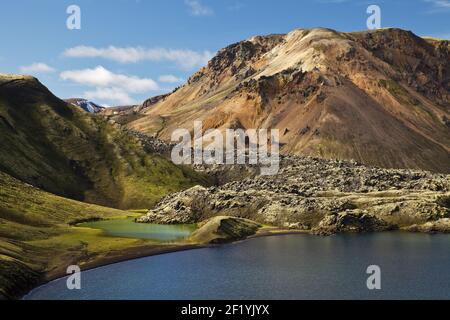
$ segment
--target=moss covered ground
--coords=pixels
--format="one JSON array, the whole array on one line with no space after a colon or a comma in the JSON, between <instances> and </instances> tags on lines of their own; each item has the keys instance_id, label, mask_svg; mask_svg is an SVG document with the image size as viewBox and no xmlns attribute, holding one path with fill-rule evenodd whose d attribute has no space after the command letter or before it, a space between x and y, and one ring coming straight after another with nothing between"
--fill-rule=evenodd
<instances>
[{"instance_id":1,"label":"moss covered ground","mask_svg":"<svg viewBox=\"0 0 450 320\"><path fill-rule=\"evenodd\" d=\"M108 208L67 199L48 193L0 172L0 297L7 298L17 298L35 285L54 275L58 275L64 272L64 268L73 263L83 265L120 251L126 249L149 247L155 244L147 240L119 238L106 236L99 230L75 227L73 223L86 220L120 218L130 216L136 216L136 213Z\"/></svg>"},{"instance_id":2,"label":"moss covered ground","mask_svg":"<svg viewBox=\"0 0 450 320\"><path fill-rule=\"evenodd\" d=\"M0 74L0 171L0 298L16 298L37 284L55 276L63 274L64 268L73 263L90 265L104 259L119 258L134 250L141 251L156 246L150 241L107 237L101 231L75 227L76 222L141 214L168 193L177 191L199 184L209 184L208 179L188 168L177 166L161 156L147 151L140 140L119 125L100 116L90 114L57 98L35 78L27 76ZM135 208L134 212L122 211Z\"/></svg>"}]
</instances>

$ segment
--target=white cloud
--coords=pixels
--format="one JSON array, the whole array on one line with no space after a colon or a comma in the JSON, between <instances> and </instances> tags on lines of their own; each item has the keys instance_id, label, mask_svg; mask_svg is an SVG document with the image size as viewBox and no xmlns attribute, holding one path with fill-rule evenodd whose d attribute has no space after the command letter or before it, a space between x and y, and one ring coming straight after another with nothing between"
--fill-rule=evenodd
<instances>
[{"instance_id":1,"label":"white cloud","mask_svg":"<svg viewBox=\"0 0 450 320\"><path fill-rule=\"evenodd\" d=\"M93 88L84 92L83 97L90 100L103 102L102 103L123 105L136 104L136 100L132 96L132 94L145 93L149 91L161 90L157 82L149 78L141 78L134 76L114 73L110 71L102 66L98 66L92 69L71 70L65 71L60 73L60 78L66 81L70 81L74 83Z\"/></svg>"},{"instance_id":2,"label":"white cloud","mask_svg":"<svg viewBox=\"0 0 450 320\"><path fill-rule=\"evenodd\" d=\"M99 100L111 102L112 104L127 105L131 105L136 104L136 100L132 98L129 94L120 88L112 87L110 88L97 88L93 91L88 91L84 92L83 97L90 100Z\"/></svg>"},{"instance_id":3,"label":"white cloud","mask_svg":"<svg viewBox=\"0 0 450 320\"><path fill-rule=\"evenodd\" d=\"M64 55L68 57L81 58L102 58L111 60L122 63L136 63L140 61L169 61L174 62L183 69L190 69L204 65L213 57L212 53L208 51L198 52L190 50L186 50L159 48L127 47L119 47L111 46L104 48L99 48L87 46L78 46L64 50Z\"/></svg>"},{"instance_id":4,"label":"white cloud","mask_svg":"<svg viewBox=\"0 0 450 320\"><path fill-rule=\"evenodd\" d=\"M147 78L139 78L135 76L130 76L121 74L117 74L110 71L101 66L97 66L96 68L92 69L73 70L65 71L60 74L60 79L67 80L80 84L93 87L111 87L120 88L127 92L134 93L140 93L148 91L159 90L159 85L154 80Z\"/></svg>"},{"instance_id":5,"label":"white cloud","mask_svg":"<svg viewBox=\"0 0 450 320\"><path fill-rule=\"evenodd\" d=\"M173 75L162 75L158 78L159 82L172 83L177 83L185 81L181 78L177 77Z\"/></svg>"},{"instance_id":6,"label":"white cloud","mask_svg":"<svg viewBox=\"0 0 450 320\"><path fill-rule=\"evenodd\" d=\"M433 9L428 12L432 13L436 13L445 11L446 13L449 9L450 11L450 0L424 0L425 2L432 3L433 5Z\"/></svg>"},{"instance_id":7,"label":"white cloud","mask_svg":"<svg viewBox=\"0 0 450 320\"><path fill-rule=\"evenodd\" d=\"M435 5L433 6L444 8L450 8L450 0L426 0L426 2L431 2Z\"/></svg>"},{"instance_id":8,"label":"white cloud","mask_svg":"<svg viewBox=\"0 0 450 320\"><path fill-rule=\"evenodd\" d=\"M233 4L229 6L228 5L228 10L233 11L238 11L242 9L245 5L242 3L238 1Z\"/></svg>"},{"instance_id":9,"label":"white cloud","mask_svg":"<svg viewBox=\"0 0 450 320\"><path fill-rule=\"evenodd\" d=\"M201 0L185 0L185 4L189 7L190 13L195 16L209 16L214 14L214 11L210 8L204 5L199 1Z\"/></svg>"},{"instance_id":10,"label":"white cloud","mask_svg":"<svg viewBox=\"0 0 450 320\"><path fill-rule=\"evenodd\" d=\"M22 66L20 67L20 71L23 73L51 73L57 70L44 63L39 63L41 62L37 63L33 63L30 65L26 66Z\"/></svg>"}]
</instances>

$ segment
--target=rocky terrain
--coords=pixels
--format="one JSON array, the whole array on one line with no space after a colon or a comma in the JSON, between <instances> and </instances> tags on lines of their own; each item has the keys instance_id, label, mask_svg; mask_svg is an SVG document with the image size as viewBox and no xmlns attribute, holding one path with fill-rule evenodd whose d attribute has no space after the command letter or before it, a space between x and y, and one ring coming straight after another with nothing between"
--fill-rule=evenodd
<instances>
[{"instance_id":1,"label":"rocky terrain","mask_svg":"<svg viewBox=\"0 0 450 320\"><path fill-rule=\"evenodd\" d=\"M409 31L394 29L347 33L326 29L298 29L289 33L254 37L231 45L223 49L203 68L192 76L185 85L168 95L156 97L133 110L134 114L115 119L130 128L168 141L175 128L192 129L194 120L203 120L204 130L215 128L222 130L229 128L279 128L282 154L306 155L332 159L354 159L362 163L381 167L420 169L450 173L450 42L419 37Z\"/></svg>"},{"instance_id":2,"label":"rocky terrain","mask_svg":"<svg viewBox=\"0 0 450 320\"><path fill-rule=\"evenodd\" d=\"M252 221L240 218L223 216L218 216L209 219L201 223L198 229L191 235L190 240L196 243L210 243L215 244L229 242L244 239L256 233L256 232L262 226Z\"/></svg>"},{"instance_id":3,"label":"rocky terrain","mask_svg":"<svg viewBox=\"0 0 450 320\"><path fill-rule=\"evenodd\" d=\"M119 258L142 256L153 250L168 250L160 245L139 239L110 237L97 230L76 227L74 223L83 219L128 218L131 209L153 208L136 221L143 223L199 223L199 228L190 239L189 248L198 244L227 242L248 237L262 228L279 228L325 235L347 232L370 232L402 229L413 232L450 232L450 42L421 38L408 31L391 29L354 33L347 33L326 29L299 29L286 34L257 36L222 49L208 64L172 93L148 99L141 105L104 109L84 99L60 100L35 78L29 76L0 74L0 255L0 298L17 298L33 286L65 273L65 266L77 263L92 265L114 261ZM177 128L191 129L195 120L203 120L204 129L275 128L280 130L282 155L279 174L261 177L258 166L234 165L213 165L177 166L169 161L171 132Z\"/></svg>"},{"instance_id":4,"label":"rocky terrain","mask_svg":"<svg viewBox=\"0 0 450 320\"><path fill-rule=\"evenodd\" d=\"M136 105L130 105L128 106L119 106L107 108L101 111L101 115L105 117L118 123L123 125L139 119L143 116L139 112L142 108L142 106Z\"/></svg>"},{"instance_id":5,"label":"rocky terrain","mask_svg":"<svg viewBox=\"0 0 450 320\"><path fill-rule=\"evenodd\" d=\"M330 160L308 157L288 156L281 159L279 174L272 176L261 176L249 173L249 178L229 182L223 185L207 188L200 186L166 196L138 222L165 223L196 223L215 216L231 216L250 219L259 223L293 229L307 230L317 234L330 234L342 232L361 232L380 231L411 227L411 231L426 231L427 223L438 224L450 216L450 175L411 170L387 169L366 166L353 161Z\"/></svg>"},{"instance_id":6,"label":"rocky terrain","mask_svg":"<svg viewBox=\"0 0 450 320\"><path fill-rule=\"evenodd\" d=\"M406 228L406 230L413 232L436 233L450 233L450 220L449 218L445 218L435 221L431 221L426 223L422 225L413 225L409 227Z\"/></svg>"}]
</instances>

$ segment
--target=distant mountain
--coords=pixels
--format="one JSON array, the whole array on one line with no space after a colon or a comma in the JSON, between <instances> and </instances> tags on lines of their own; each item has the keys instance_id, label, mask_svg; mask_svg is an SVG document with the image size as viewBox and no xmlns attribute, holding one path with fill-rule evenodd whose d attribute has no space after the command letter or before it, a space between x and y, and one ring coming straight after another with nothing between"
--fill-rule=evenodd
<instances>
[{"instance_id":1,"label":"distant mountain","mask_svg":"<svg viewBox=\"0 0 450 320\"><path fill-rule=\"evenodd\" d=\"M96 104L93 102L89 101L85 99L77 98L72 98L70 99L65 99L66 102L74 105L80 107L87 112L92 113L97 113L102 111L106 108Z\"/></svg>"},{"instance_id":2,"label":"distant mountain","mask_svg":"<svg viewBox=\"0 0 450 320\"><path fill-rule=\"evenodd\" d=\"M120 125L101 116L84 112L80 108L65 102L56 97L35 78L27 76L0 75L0 170L17 179L57 195L96 204L124 209L135 208L148 208L167 193L183 189L192 185L205 182L203 178L189 169L178 167L159 155L147 150L138 136L122 129Z\"/></svg>"},{"instance_id":3,"label":"distant mountain","mask_svg":"<svg viewBox=\"0 0 450 320\"><path fill-rule=\"evenodd\" d=\"M366 164L391 168L415 168L450 173L450 41L419 38L411 32L398 29L384 29L373 31L347 33L326 29L298 29L289 33L254 37L224 48L203 68L192 76L185 85L169 95L142 106L133 120L126 122L128 127L169 140L174 128L192 128L194 120L203 120L205 130L212 128L279 128L283 153L318 156L323 158L354 159Z\"/></svg>"}]
</instances>

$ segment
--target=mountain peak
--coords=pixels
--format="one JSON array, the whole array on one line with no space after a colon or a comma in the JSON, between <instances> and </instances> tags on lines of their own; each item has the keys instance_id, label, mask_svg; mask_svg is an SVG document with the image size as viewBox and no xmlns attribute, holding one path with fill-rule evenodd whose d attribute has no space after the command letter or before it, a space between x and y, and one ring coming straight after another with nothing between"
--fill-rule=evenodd
<instances>
[{"instance_id":1,"label":"mountain peak","mask_svg":"<svg viewBox=\"0 0 450 320\"><path fill-rule=\"evenodd\" d=\"M105 110L105 107L99 105L93 102L83 98L71 98L69 99L65 99L65 102L69 103L80 108L89 113L97 113L102 111Z\"/></svg>"},{"instance_id":2,"label":"mountain peak","mask_svg":"<svg viewBox=\"0 0 450 320\"><path fill-rule=\"evenodd\" d=\"M18 83L22 82L22 83L26 82L31 83L39 83L38 79L33 76L29 75L15 74L8 74L0 73L0 85L5 85L9 83L13 84L14 83Z\"/></svg>"},{"instance_id":3,"label":"mountain peak","mask_svg":"<svg viewBox=\"0 0 450 320\"><path fill-rule=\"evenodd\" d=\"M53 102L52 105L56 106L56 108L60 110L67 109L66 107L59 105L62 101L50 92L47 87L42 84L38 79L33 76L29 75L7 74L0 74L0 95L7 95L12 96L14 101L18 104L28 104L31 102L35 102L42 101L42 99Z\"/></svg>"},{"instance_id":4,"label":"mountain peak","mask_svg":"<svg viewBox=\"0 0 450 320\"><path fill-rule=\"evenodd\" d=\"M450 149L450 45L448 41L436 41L420 38L410 31L394 28L357 32L340 32L325 28L309 29L297 29L283 35L255 36L222 49L206 66L192 76L183 87L148 108L143 108L139 117L127 126L168 140L175 128L191 128L194 120L203 119L204 130L216 128L222 130L231 127L280 129L282 153L318 156L326 158L354 159L365 164L398 168L415 168L449 172L450 168L448 164Z\"/></svg>"}]
</instances>

